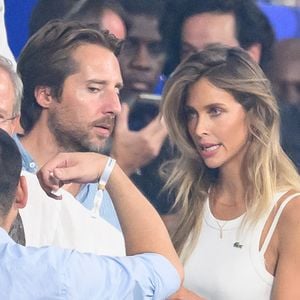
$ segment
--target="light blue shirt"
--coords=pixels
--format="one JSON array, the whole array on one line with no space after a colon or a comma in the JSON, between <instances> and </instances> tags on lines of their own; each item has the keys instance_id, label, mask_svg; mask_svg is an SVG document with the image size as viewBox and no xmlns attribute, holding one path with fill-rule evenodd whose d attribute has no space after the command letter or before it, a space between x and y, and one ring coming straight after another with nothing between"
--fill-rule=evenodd
<instances>
[{"instance_id":1,"label":"light blue shirt","mask_svg":"<svg viewBox=\"0 0 300 300\"><path fill-rule=\"evenodd\" d=\"M99 215L119 230L121 230L120 224L115 210L111 199L107 191L104 191L103 199L100 208ZM76 198L82 205L88 209L92 209L94 203L94 199L97 192L97 183L91 183L83 185L82 186L79 192L76 197ZM39 167L27 151L23 146L18 136L14 135L13 137L18 147L22 157L22 168L27 171L34 174L38 171Z\"/></svg>"},{"instance_id":2,"label":"light blue shirt","mask_svg":"<svg viewBox=\"0 0 300 300\"><path fill-rule=\"evenodd\" d=\"M70 250L64 250L53 247L45 247L41 248L25 247L15 243L8 235L4 229L0 228L0 299L10 300L19 299L25 300L50 299L91 300L95 299L104 300L132 300L155 299L160 300L165 299L176 291L180 285L179 275L169 261L160 255L148 253L134 256L120 257L99 256L91 254L84 254Z\"/></svg>"}]
</instances>

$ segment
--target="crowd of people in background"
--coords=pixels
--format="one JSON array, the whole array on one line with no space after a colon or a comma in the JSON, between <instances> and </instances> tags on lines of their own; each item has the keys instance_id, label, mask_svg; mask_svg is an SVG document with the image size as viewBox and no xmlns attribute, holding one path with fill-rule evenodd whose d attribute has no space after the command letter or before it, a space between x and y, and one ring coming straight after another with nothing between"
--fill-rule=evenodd
<instances>
[{"instance_id":1,"label":"crowd of people in background","mask_svg":"<svg viewBox=\"0 0 300 300\"><path fill-rule=\"evenodd\" d=\"M299 299L300 261L300 227L298 222L300 211L300 38L277 40L271 22L254 0L83 0L38 0L32 12L29 27L30 37L18 57L14 58L8 46L4 20L4 1L0 0L0 222L0 277L5 286L0 292L0 298L17 299L22 292L25 299L55 298L64 299L225 299ZM90 274L83 281L82 274Z\"/></svg>"}]
</instances>

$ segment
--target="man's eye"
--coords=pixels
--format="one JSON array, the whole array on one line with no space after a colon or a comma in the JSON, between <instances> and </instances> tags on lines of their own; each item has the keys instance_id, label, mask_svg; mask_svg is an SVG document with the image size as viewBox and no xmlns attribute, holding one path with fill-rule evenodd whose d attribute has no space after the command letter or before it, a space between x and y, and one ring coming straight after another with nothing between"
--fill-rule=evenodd
<instances>
[{"instance_id":1,"label":"man's eye","mask_svg":"<svg viewBox=\"0 0 300 300\"><path fill-rule=\"evenodd\" d=\"M148 50L151 55L159 55L165 52L165 48L163 44L158 42L154 42L156 43L150 43L148 46Z\"/></svg>"},{"instance_id":2,"label":"man's eye","mask_svg":"<svg viewBox=\"0 0 300 300\"><path fill-rule=\"evenodd\" d=\"M122 50L126 52L131 51L135 51L138 47L138 43L137 41L128 39L127 41L126 39L122 45Z\"/></svg>"},{"instance_id":3,"label":"man's eye","mask_svg":"<svg viewBox=\"0 0 300 300\"><path fill-rule=\"evenodd\" d=\"M92 93L96 93L100 91L100 89L96 87L88 87L88 90Z\"/></svg>"}]
</instances>

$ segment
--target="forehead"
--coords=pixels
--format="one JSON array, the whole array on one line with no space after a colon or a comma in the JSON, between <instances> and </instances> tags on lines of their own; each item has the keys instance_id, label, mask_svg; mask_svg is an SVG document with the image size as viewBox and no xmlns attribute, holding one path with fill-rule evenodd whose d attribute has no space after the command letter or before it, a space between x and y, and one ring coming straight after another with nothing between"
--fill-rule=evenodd
<instances>
[{"instance_id":1,"label":"forehead","mask_svg":"<svg viewBox=\"0 0 300 300\"><path fill-rule=\"evenodd\" d=\"M9 75L5 70L0 67L0 112L3 113L11 114L13 109L15 95L14 94L14 89L13 84Z\"/></svg>"},{"instance_id":2,"label":"forehead","mask_svg":"<svg viewBox=\"0 0 300 300\"><path fill-rule=\"evenodd\" d=\"M162 39L160 33L159 34L158 20L157 18L153 16L141 15L131 15L129 16L130 20L130 24L128 32L128 37L132 37L145 41L159 41Z\"/></svg>"},{"instance_id":3,"label":"forehead","mask_svg":"<svg viewBox=\"0 0 300 300\"><path fill-rule=\"evenodd\" d=\"M85 75L96 76L95 80L96 79L104 80L121 82L122 80L120 70L119 63L116 57L113 52L106 48L102 46L93 44L84 44L77 47L72 53L72 57L76 64L78 64L78 68L77 73L81 73Z\"/></svg>"},{"instance_id":4,"label":"forehead","mask_svg":"<svg viewBox=\"0 0 300 300\"><path fill-rule=\"evenodd\" d=\"M198 49L202 49L206 45L212 43L221 43L225 44L229 46L238 46L239 44L236 37L236 28L235 19L232 13L201 13L187 18L183 24L182 31L182 41L190 44Z\"/></svg>"},{"instance_id":5,"label":"forehead","mask_svg":"<svg viewBox=\"0 0 300 300\"><path fill-rule=\"evenodd\" d=\"M288 42L287 43L283 42L279 43L275 48L274 55L274 59L273 66L275 70L273 75L279 80L288 81L300 81L300 38L296 43Z\"/></svg>"},{"instance_id":6,"label":"forehead","mask_svg":"<svg viewBox=\"0 0 300 300\"><path fill-rule=\"evenodd\" d=\"M212 83L205 77L200 79L190 86L187 97L186 102L187 105L195 107L204 107L207 105L214 103L218 103L226 105L239 104L236 100L233 95L232 95L227 91L223 89L216 86Z\"/></svg>"}]
</instances>

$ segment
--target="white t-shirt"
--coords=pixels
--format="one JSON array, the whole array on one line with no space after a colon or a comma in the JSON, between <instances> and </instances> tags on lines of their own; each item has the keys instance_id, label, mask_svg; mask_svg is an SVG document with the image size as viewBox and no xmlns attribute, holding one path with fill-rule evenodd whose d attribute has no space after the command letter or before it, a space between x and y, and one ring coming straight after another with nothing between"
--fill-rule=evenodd
<instances>
[{"instance_id":1,"label":"white t-shirt","mask_svg":"<svg viewBox=\"0 0 300 300\"><path fill-rule=\"evenodd\" d=\"M91 211L82 206L71 194L61 188L62 200L56 200L47 196L40 186L38 179L35 175L26 171L21 172L26 178L28 189L28 201L26 207L20 210L22 220L25 233L26 246L33 246L38 247L50 245L68 249L74 249L83 252L87 252L102 255L106 255L121 256L125 255L125 248L124 239L122 233L102 218L91 216Z\"/></svg>"},{"instance_id":2,"label":"white t-shirt","mask_svg":"<svg viewBox=\"0 0 300 300\"><path fill-rule=\"evenodd\" d=\"M212 215L207 199L204 209L204 215L201 232L196 247L187 261L185 265L185 279L184 286L209 300L269 300L274 278L266 269L264 259L264 255L284 206L298 194L295 194L285 200L281 205L274 220L270 230L260 250L259 249L260 237L268 217L273 207L284 193L276 193L272 200L269 210L261 219L253 229L246 231L239 231L243 219L243 215L233 220L227 221L218 220Z\"/></svg>"}]
</instances>

